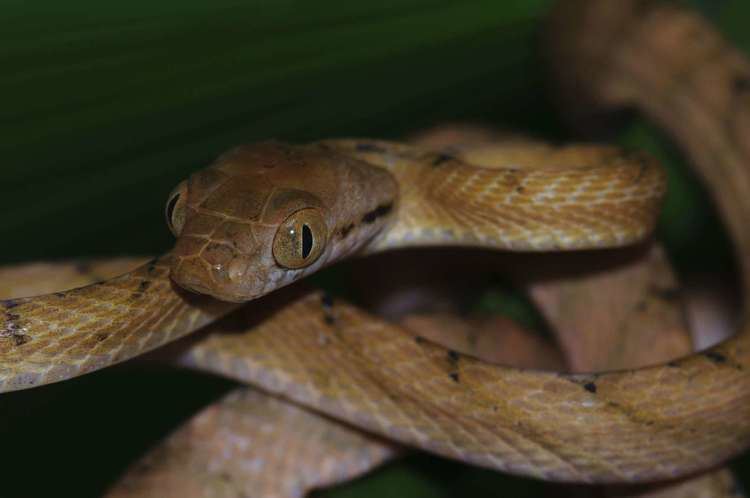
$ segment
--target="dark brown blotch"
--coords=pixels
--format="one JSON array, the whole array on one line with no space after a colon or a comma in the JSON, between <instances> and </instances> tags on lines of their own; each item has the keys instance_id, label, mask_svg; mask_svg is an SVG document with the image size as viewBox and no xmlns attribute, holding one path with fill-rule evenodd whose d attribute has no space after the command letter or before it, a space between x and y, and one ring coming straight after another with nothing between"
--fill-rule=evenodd
<instances>
[{"instance_id":1,"label":"dark brown blotch","mask_svg":"<svg viewBox=\"0 0 750 498\"><path fill-rule=\"evenodd\" d=\"M137 290L131 294L131 298L136 300L142 298L144 293L151 286L152 282L148 280L144 280L139 283Z\"/></svg>"},{"instance_id":2,"label":"dark brown blotch","mask_svg":"<svg viewBox=\"0 0 750 498\"><path fill-rule=\"evenodd\" d=\"M340 233L340 236L342 239L348 236L348 235L353 229L355 225L351 223L342 228L339 233Z\"/></svg>"},{"instance_id":3,"label":"dark brown blotch","mask_svg":"<svg viewBox=\"0 0 750 498\"><path fill-rule=\"evenodd\" d=\"M12 309L18 306L19 304L16 300L11 299L7 300L0 301L0 304L7 310Z\"/></svg>"},{"instance_id":4,"label":"dark brown blotch","mask_svg":"<svg viewBox=\"0 0 750 498\"><path fill-rule=\"evenodd\" d=\"M15 346L21 346L31 341L31 337L27 335L23 334L13 334L12 336Z\"/></svg>"},{"instance_id":5,"label":"dark brown blotch","mask_svg":"<svg viewBox=\"0 0 750 498\"><path fill-rule=\"evenodd\" d=\"M436 156L433 160L431 164L432 166L436 167L441 165L447 162L454 160L455 158L449 154L441 153Z\"/></svg>"},{"instance_id":6,"label":"dark brown blotch","mask_svg":"<svg viewBox=\"0 0 750 498\"><path fill-rule=\"evenodd\" d=\"M707 351L703 353L706 358L713 362L717 364L723 364L727 362L727 357L721 353L714 351Z\"/></svg>"},{"instance_id":7,"label":"dark brown blotch","mask_svg":"<svg viewBox=\"0 0 750 498\"><path fill-rule=\"evenodd\" d=\"M448 355L448 361L453 364L457 364L460 358L460 356L456 351L452 350L448 350L447 357Z\"/></svg>"},{"instance_id":8,"label":"dark brown blotch","mask_svg":"<svg viewBox=\"0 0 750 498\"><path fill-rule=\"evenodd\" d=\"M388 215L392 211L393 207L392 202L387 204L379 205L374 209L364 215L361 222L368 224L372 223L379 218Z\"/></svg>"}]
</instances>

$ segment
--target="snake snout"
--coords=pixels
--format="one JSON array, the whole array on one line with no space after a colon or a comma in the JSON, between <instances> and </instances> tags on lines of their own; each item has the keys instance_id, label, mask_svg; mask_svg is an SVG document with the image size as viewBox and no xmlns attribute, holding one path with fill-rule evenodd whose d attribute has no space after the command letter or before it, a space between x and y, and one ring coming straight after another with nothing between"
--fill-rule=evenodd
<instances>
[{"instance_id":1,"label":"snake snout","mask_svg":"<svg viewBox=\"0 0 750 498\"><path fill-rule=\"evenodd\" d=\"M173 252L176 257L171 270L171 278L179 286L193 292L209 295L220 300L232 302L244 302L261 296L264 292L265 274L259 261L260 255L256 253L246 254L224 243L210 243L200 247L188 238L180 238Z\"/></svg>"}]
</instances>

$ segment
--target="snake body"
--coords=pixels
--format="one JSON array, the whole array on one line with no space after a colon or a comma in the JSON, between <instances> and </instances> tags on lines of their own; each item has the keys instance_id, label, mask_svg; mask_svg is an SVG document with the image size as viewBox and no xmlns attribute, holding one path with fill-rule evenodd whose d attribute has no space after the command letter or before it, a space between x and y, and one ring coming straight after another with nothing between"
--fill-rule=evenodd
<instances>
[{"instance_id":1,"label":"snake body","mask_svg":"<svg viewBox=\"0 0 750 498\"><path fill-rule=\"evenodd\" d=\"M490 164L391 142L348 140L296 145L265 143L237 148L179 187L168 205L169 220L178 240L174 251L121 277L71 291L0 301L0 389L6 391L67 379L137 355L189 333L236 309L239 302L253 300L345 257L411 246L456 245L535 251L616 247L639 242L651 232L664 188L664 175L649 158L606 147L585 146L560 148L532 142L498 145ZM314 293L295 300L246 333L211 336L183 357L186 363L246 381L373 432L455 458L498 469L555 480L599 482L648 481L678 477L719 464L750 445L750 328L709 350L664 364L635 370L574 375L499 367L402 334L401 330L354 307ZM723 204L742 255L750 249L743 227L750 204L739 197L747 175L733 182L708 167L719 156L736 172L744 152L737 144L736 129L718 125L709 142L711 154L695 153L713 187L732 193ZM643 106L683 138L692 128L668 109L652 104ZM618 68L626 75L636 72L625 57ZM628 95L621 81L610 95Z\"/></svg>"},{"instance_id":2,"label":"snake body","mask_svg":"<svg viewBox=\"0 0 750 498\"><path fill-rule=\"evenodd\" d=\"M571 147L560 149L538 144L532 160L518 158L516 148L509 149L512 168L477 167L446 156L403 145L376 142L333 141L298 147L268 143L239 148L221 157L216 164L190 178L188 199L176 209L188 212L174 251L125 275L87 287L30 298L5 300L0 303L0 388L5 391L58 381L130 358L189 333L236 308L230 301L249 300L289 283L355 251L372 252L404 246L445 244L476 245L512 249L538 250L617 246L641 240L653 227L664 186L664 175L654 162L642 156L623 157L610 147ZM312 206L325 210L326 235L330 241L314 263L300 270L279 268L272 254L273 238L284 218ZM223 301L210 299L176 289L174 281L189 289L212 294ZM522 169L523 164L538 163L540 156L550 168ZM372 179L386 182L384 187L369 187Z\"/></svg>"}]
</instances>

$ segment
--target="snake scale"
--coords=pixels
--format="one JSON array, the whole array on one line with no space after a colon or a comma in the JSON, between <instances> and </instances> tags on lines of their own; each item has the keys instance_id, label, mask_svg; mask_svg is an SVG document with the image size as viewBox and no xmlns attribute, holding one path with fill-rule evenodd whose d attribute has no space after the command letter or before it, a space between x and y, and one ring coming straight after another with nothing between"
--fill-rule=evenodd
<instances>
[{"instance_id":1,"label":"snake scale","mask_svg":"<svg viewBox=\"0 0 750 498\"><path fill-rule=\"evenodd\" d=\"M651 233L665 187L664 173L648 156L601 146L554 146L526 140L496 144L490 162L462 153L448 154L401 143L369 140L331 140L304 145L268 142L235 148L176 188L167 205L168 221L178 240L173 251L117 278L73 290L0 302L0 389L7 391L59 381L128 359L192 332L237 309L241 302L257 299L343 258L406 247L452 245L523 251L571 250L617 247L640 242ZM376 434L478 465L552 480L586 482L642 482L679 477L717 465L750 445L750 333L745 326L731 339L711 349L664 364L639 369L587 374L567 374L500 367L403 334L400 329L347 303L314 292L295 297L246 332L211 336L183 356L182 363L243 380ZM750 213L750 177L745 173L747 108L738 79L749 78L747 62L704 26L679 10L671 37L649 27L665 13L656 7L627 37L591 43L603 31L570 28L587 20L583 14L571 21L564 11L554 60L568 62L560 79L567 98L582 98L601 109L635 104L672 133L687 148L718 198L740 256L750 251L744 223ZM669 47L693 29L730 54L713 67L713 81L727 81L734 99L717 99L708 86L686 85L682 93L674 91L674 76L665 66L684 76L691 68L677 59L672 66L642 63L660 55L649 43ZM607 57L587 88L574 77ZM576 2L575 10L596 10L585 2ZM744 282L750 271L741 257Z\"/></svg>"}]
</instances>

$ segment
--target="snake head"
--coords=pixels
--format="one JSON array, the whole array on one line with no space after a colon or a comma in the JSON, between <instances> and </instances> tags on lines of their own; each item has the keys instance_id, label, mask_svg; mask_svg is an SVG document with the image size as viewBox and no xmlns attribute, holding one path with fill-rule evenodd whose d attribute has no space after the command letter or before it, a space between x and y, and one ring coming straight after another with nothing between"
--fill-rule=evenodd
<instances>
[{"instance_id":1,"label":"snake head","mask_svg":"<svg viewBox=\"0 0 750 498\"><path fill-rule=\"evenodd\" d=\"M240 302L251 300L315 271L342 254L331 241L332 235L339 226L348 222L346 212L366 210L371 201L357 201L352 196L352 182L360 184L364 195L368 178L351 171L351 159L331 157L331 153L319 147L292 146L272 141L238 147L225 154L209 167L194 174L175 188L167 202L166 211L168 225L177 239L173 252L171 275L173 281L183 288L227 301Z\"/></svg>"}]
</instances>

